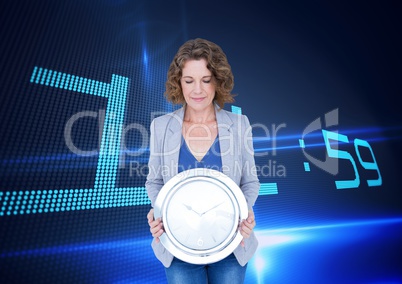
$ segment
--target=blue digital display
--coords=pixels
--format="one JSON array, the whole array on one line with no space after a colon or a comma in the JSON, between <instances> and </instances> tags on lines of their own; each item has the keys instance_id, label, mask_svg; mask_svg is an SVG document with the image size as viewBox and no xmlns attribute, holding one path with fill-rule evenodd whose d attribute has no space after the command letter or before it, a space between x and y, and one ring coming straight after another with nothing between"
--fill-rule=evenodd
<instances>
[{"instance_id":1,"label":"blue digital display","mask_svg":"<svg viewBox=\"0 0 402 284\"><path fill-rule=\"evenodd\" d=\"M336 150L331 147L330 139L337 141L340 141L345 143L349 143L349 140L347 136L338 133L322 130L323 135L327 151L329 157L345 159L350 160L356 177L352 180L343 181L335 180L336 189L355 188L359 187L360 183L360 179L359 174L357 170L356 163L351 154L345 151ZM366 169L377 170L378 178L374 180L367 180L368 186L382 186L382 180L380 172L372 149L370 145L367 141L355 138L354 143L354 147L359 161L362 166ZM372 162L363 161L359 150L359 146L369 149L372 157Z\"/></svg>"},{"instance_id":2,"label":"blue digital display","mask_svg":"<svg viewBox=\"0 0 402 284\"><path fill-rule=\"evenodd\" d=\"M254 209L257 223L255 230L260 246L247 267L246 283L402 283L402 200L400 174L402 119L396 97L401 93L400 72L402 41L399 35L402 27L399 4L395 2L335 3L328 4L315 2L267 3L265 8L256 3L224 3L219 1L206 5L182 1L16 1L1 4L1 85L0 210L0 283L166 283L163 265L154 257L146 215L151 207L144 185L148 169L150 124L152 119L181 107L167 103L164 94L167 69L177 50L184 41L198 36L220 44L227 56L235 77L235 103L224 108L234 113L247 115L252 126L256 165L261 185Z\"/></svg>"}]
</instances>

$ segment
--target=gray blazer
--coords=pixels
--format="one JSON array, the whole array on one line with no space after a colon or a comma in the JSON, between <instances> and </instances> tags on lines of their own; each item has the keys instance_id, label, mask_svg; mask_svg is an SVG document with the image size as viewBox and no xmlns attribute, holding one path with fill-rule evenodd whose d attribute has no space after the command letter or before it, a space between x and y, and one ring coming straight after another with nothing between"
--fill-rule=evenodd
<instances>
[{"instance_id":1,"label":"gray blazer","mask_svg":"<svg viewBox=\"0 0 402 284\"><path fill-rule=\"evenodd\" d=\"M222 162L222 171L236 182L244 193L249 208L251 210L258 196L260 185L256 172L252 139L252 129L246 116L232 113L219 108L215 106L216 117L217 121ZM150 155L148 164L149 170L145 186L153 208L158 194L165 183L178 173L178 162L182 136L182 126L184 114L184 107L176 111L156 118L152 121L150 129ZM248 262L255 252L258 246L258 242L253 231L251 236L245 240L245 247L240 245L234 250L234 254L240 265L244 266ZM152 247L157 258L162 262L165 267L169 267L173 259L173 255L165 249L161 243L157 243L153 239Z\"/></svg>"}]
</instances>

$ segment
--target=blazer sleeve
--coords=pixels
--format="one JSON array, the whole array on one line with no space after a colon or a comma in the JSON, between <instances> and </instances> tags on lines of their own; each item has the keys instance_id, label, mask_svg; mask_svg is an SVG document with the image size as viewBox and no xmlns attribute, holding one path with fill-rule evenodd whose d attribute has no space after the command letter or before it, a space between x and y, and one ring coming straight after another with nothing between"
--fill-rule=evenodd
<instances>
[{"instance_id":1,"label":"blazer sleeve","mask_svg":"<svg viewBox=\"0 0 402 284\"><path fill-rule=\"evenodd\" d=\"M165 130L159 129L158 128L157 118L151 122L150 131L150 154L148 164L148 172L146 181L145 185L147 192L149 198L151 202L151 206L154 207L155 202L159 192L164 185L162 173L162 147Z\"/></svg>"},{"instance_id":2,"label":"blazer sleeve","mask_svg":"<svg viewBox=\"0 0 402 284\"><path fill-rule=\"evenodd\" d=\"M252 128L246 115L242 115L242 128L243 132L242 143L242 159L243 163L242 168L242 173L240 183L240 187L243 192L247 202L248 208L252 209L258 196L260 187L260 183L258 177L255 164L253 143L252 136Z\"/></svg>"}]
</instances>

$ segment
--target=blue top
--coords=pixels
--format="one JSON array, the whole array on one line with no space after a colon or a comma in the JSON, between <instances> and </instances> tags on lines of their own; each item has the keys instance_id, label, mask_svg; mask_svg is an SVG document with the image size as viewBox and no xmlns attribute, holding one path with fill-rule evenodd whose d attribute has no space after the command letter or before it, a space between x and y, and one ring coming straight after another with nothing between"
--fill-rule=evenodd
<instances>
[{"instance_id":1,"label":"blue top","mask_svg":"<svg viewBox=\"0 0 402 284\"><path fill-rule=\"evenodd\" d=\"M179 173L183 171L188 170L194 168L207 168L215 170L222 171L222 164L220 146L218 136L216 138L210 148L201 161L198 161L191 152L183 136L182 137L181 146L179 155L178 172Z\"/></svg>"}]
</instances>

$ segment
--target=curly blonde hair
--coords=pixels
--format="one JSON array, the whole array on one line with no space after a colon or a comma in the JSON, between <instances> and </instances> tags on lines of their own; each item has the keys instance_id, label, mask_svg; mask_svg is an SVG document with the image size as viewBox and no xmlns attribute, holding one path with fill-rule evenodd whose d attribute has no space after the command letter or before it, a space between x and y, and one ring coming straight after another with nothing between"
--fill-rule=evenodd
<instances>
[{"instance_id":1,"label":"curly blonde hair","mask_svg":"<svg viewBox=\"0 0 402 284\"><path fill-rule=\"evenodd\" d=\"M207 67L211 72L215 80L215 89L216 91L214 101L218 104L220 108L223 108L224 104L234 102L233 94L231 93L234 85L234 78L229 64L226 55L218 45L205 39L197 38L195 39L189 40L182 45L174 57L171 63L167 73L166 89L165 93L166 99L174 104L184 104L185 102L180 82L184 65L187 60L196 60L205 59L207 62Z\"/></svg>"}]
</instances>

